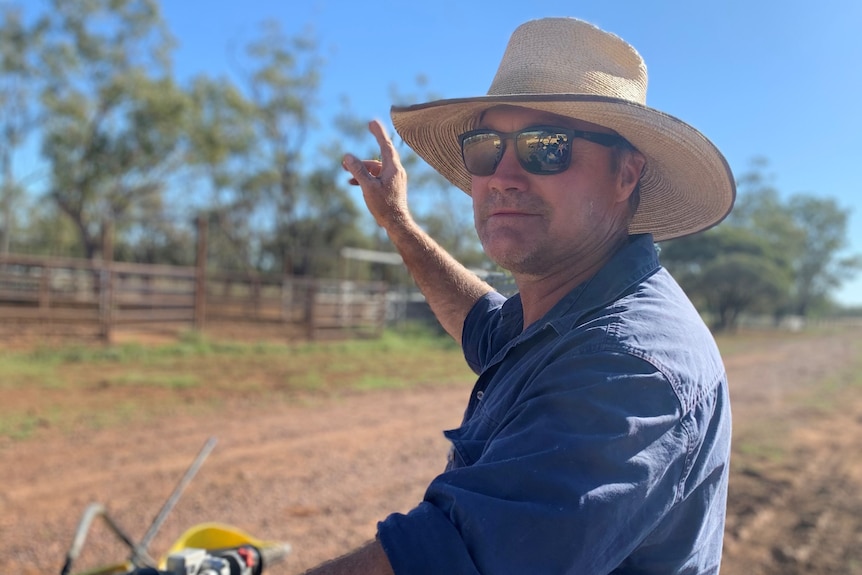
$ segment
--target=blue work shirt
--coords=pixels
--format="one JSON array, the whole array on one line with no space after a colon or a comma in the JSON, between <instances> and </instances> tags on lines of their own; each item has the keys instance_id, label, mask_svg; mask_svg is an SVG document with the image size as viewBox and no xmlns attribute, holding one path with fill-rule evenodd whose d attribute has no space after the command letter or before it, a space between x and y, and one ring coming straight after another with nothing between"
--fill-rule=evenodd
<instances>
[{"instance_id":1,"label":"blue work shirt","mask_svg":"<svg viewBox=\"0 0 862 575\"><path fill-rule=\"evenodd\" d=\"M460 428L444 432L453 445L447 469L430 483L422 503L407 514L392 514L378 525L378 537L396 574L696 574L719 573L724 528L731 430L731 418L725 369L712 335L677 283L661 265L651 235L634 236L595 276L566 295L542 319L524 329L520 298L489 294L478 301L465 319L462 341L467 362L479 374Z\"/></svg>"}]
</instances>

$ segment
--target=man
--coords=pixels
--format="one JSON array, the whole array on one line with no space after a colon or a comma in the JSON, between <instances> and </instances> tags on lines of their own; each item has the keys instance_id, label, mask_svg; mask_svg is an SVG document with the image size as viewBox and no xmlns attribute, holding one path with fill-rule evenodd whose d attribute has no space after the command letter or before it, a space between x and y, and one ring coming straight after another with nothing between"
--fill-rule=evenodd
<instances>
[{"instance_id":1,"label":"man","mask_svg":"<svg viewBox=\"0 0 862 575\"><path fill-rule=\"evenodd\" d=\"M393 123L404 141L445 177L472 196L476 230L488 256L513 274L520 293L506 300L456 262L415 224L407 208L406 176L391 141L378 121L369 125L381 148L381 161L361 161L348 154L343 161L379 225L385 229L445 330L462 345L467 361L479 376L459 429L444 432L453 444L447 469L431 482L423 501L408 514L393 514L380 523L375 541L310 573L472 573L497 574L718 573L721 554L728 472L730 417L725 370L711 335L672 277L659 265L654 242L697 232L718 223L729 211L736 195L732 176L720 152L694 128L645 105L646 69L638 53L621 39L573 18L530 21L515 30L487 96L440 101L392 110Z\"/></svg>"}]
</instances>

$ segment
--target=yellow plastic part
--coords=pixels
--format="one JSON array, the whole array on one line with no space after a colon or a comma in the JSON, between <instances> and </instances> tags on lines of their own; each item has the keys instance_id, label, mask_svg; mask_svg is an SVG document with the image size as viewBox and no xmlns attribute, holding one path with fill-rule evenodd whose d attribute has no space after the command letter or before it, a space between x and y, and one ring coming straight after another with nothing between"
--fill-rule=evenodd
<instances>
[{"instance_id":1,"label":"yellow plastic part","mask_svg":"<svg viewBox=\"0 0 862 575\"><path fill-rule=\"evenodd\" d=\"M168 555L189 548L212 550L227 548L248 544L260 549L266 548L276 544L272 542L262 541L239 529L225 524L212 522L199 524L190 528L179 537L161 560L159 568L165 570Z\"/></svg>"},{"instance_id":2,"label":"yellow plastic part","mask_svg":"<svg viewBox=\"0 0 862 575\"><path fill-rule=\"evenodd\" d=\"M201 523L190 528L178 538L169 550L168 554L188 548L196 548L209 550L233 547L245 544L249 544L259 548L267 546L267 542L262 541L241 530L231 526L219 523Z\"/></svg>"},{"instance_id":3,"label":"yellow plastic part","mask_svg":"<svg viewBox=\"0 0 862 575\"><path fill-rule=\"evenodd\" d=\"M88 570L87 571L79 572L75 575L126 575L135 567L129 562L119 564L99 567Z\"/></svg>"}]
</instances>

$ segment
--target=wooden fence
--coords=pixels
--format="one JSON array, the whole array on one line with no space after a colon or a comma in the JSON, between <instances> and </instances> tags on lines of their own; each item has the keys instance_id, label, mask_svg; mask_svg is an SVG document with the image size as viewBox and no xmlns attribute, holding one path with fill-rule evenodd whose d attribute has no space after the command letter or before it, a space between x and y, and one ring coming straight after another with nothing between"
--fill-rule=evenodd
<instances>
[{"instance_id":1,"label":"wooden fence","mask_svg":"<svg viewBox=\"0 0 862 575\"><path fill-rule=\"evenodd\" d=\"M177 329L217 330L221 328L248 329L251 334L264 332L311 339L330 336L377 336L383 328L386 316L387 292L385 284L243 274L209 273L197 267L137 264L109 261L7 255L0 257L0 328L7 333L67 334L91 333L109 342L118 330Z\"/></svg>"}]
</instances>

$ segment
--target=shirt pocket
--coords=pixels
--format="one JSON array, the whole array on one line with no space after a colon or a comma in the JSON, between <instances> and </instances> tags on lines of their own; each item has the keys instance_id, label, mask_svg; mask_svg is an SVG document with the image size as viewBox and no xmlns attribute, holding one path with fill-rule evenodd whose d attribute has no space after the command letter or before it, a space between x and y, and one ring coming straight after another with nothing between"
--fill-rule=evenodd
<instances>
[{"instance_id":1,"label":"shirt pocket","mask_svg":"<svg viewBox=\"0 0 862 575\"><path fill-rule=\"evenodd\" d=\"M492 435L498 424L489 417L482 408L475 412L471 418L456 429L444 431L444 435L451 443L447 466L447 470L470 466L474 464L481 458Z\"/></svg>"}]
</instances>

